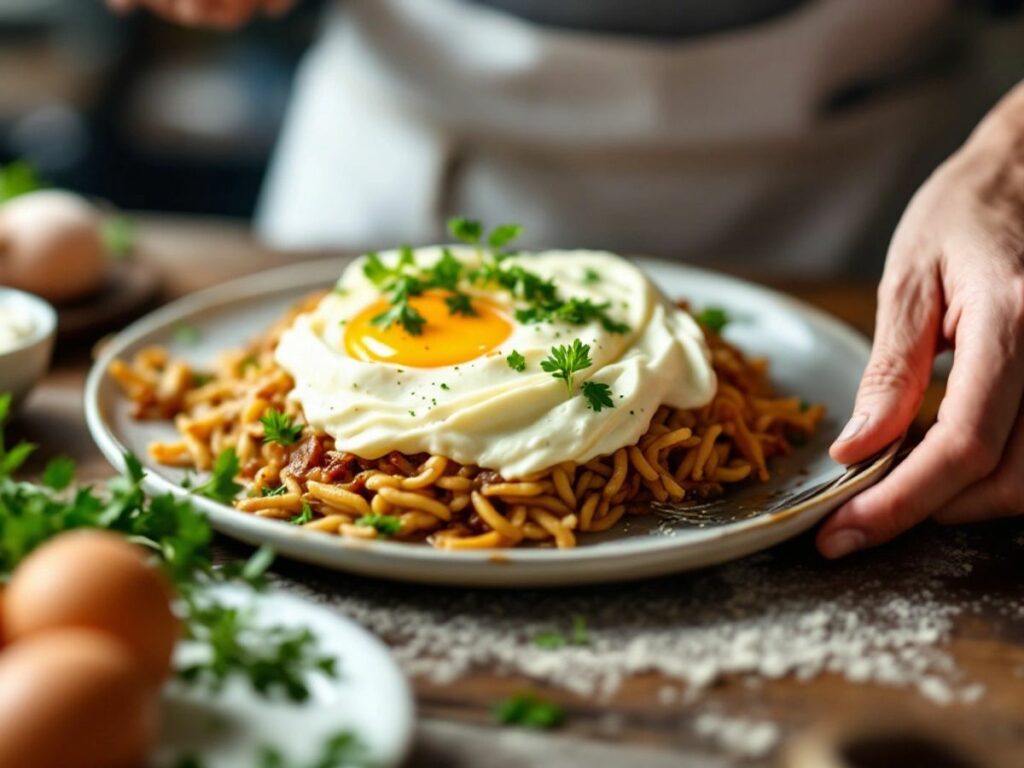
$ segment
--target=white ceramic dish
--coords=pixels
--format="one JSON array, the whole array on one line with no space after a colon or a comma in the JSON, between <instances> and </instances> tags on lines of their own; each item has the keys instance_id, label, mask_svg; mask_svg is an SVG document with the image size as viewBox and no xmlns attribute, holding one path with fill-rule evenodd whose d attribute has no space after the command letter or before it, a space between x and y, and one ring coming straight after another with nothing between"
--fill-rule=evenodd
<instances>
[{"instance_id":1,"label":"white ceramic dish","mask_svg":"<svg viewBox=\"0 0 1024 768\"><path fill-rule=\"evenodd\" d=\"M334 612L288 594L272 591L258 594L229 584L213 589L218 601L252 612L254 624L309 628L316 638L318 652L337 658L338 674L334 679L316 673L309 677L310 699L302 704L261 698L243 680L233 680L217 694L174 681L164 689L161 740L150 764L155 768L172 768L185 756L197 756L204 768L252 768L260 764L258 753L267 746L279 751L290 765L312 765L327 738L346 731L358 736L365 748L369 764L383 768L399 765L409 751L414 725L414 704L409 687L386 648L372 634ZM178 656L188 658L198 650L187 641L179 644Z\"/></svg>"},{"instance_id":2,"label":"white ceramic dish","mask_svg":"<svg viewBox=\"0 0 1024 768\"><path fill-rule=\"evenodd\" d=\"M12 397L12 407L17 408L37 382L46 374L51 361L57 325L57 314L51 305L34 295L12 288L0 287L0 306L11 309L20 320L27 320L32 330L15 345L0 352L0 393L10 393Z\"/></svg>"},{"instance_id":3,"label":"white ceramic dish","mask_svg":"<svg viewBox=\"0 0 1024 768\"><path fill-rule=\"evenodd\" d=\"M891 462L895 447L865 465L847 470L831 462L826 450L852 406L856 387L869 353L868 340L835 319L796 300L746 282L707 271L651 260L637 262L669 296L726 309L733 318L725 336L751 354L770 358L773 378L782 391L827 404L829 416L811 442L774 466L772 482L752 485L699 508L658 509L657 514L634 518L606 533L589 535L574 550L520 549L448 552L421 545L384 541L354 541L304 530L279 522L250 516L203 498L194 499L219 531L249 543L268 543L283 555L332 568L407 581L473 586L546 586L628 580L702 567L768 548L809 528L850 496L878 479ZM144 458L149 441L174 437L171 424L133 421L128 403L106 372L113 359L129 355L146 345L161 344L199 364L210 361L222 350L238 345L278 318L289 305L308 292L332 285L346 263L341 260L302 263L207 289L165 307L127 328L105 348L87 379L85 406L89 429L104 455L120 469L125 450ZM181 493L182 472L150 463L146 484L150 491ZM199 342L187 347L176 341L174 331L182 322L199 329Z\"/></svg>"}]
</instances>

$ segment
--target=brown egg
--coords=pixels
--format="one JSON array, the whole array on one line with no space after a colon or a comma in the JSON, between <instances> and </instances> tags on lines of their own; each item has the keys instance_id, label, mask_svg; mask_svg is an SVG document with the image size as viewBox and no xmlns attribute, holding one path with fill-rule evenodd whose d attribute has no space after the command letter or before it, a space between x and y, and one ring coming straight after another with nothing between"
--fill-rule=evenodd
<instances>
[{"instance_id":1,"label":"brown egg","mask_svg":"<svg viewBox=\"0 0 1024 768\"><path fill-rule=\"evenodd\" d=\"M147 564L145 551L115 534L89 530L63 534L32 553L15 571L8 585L3 606L3 623L10 641L17 641L57 627L84 627L110 633L126 644L137 656L154 683L167 676L179 628L171 607L172 592L162 573Z\"/></svg>"},{"instance_id":2,"label":"brown egg","mask_svg":"<svg viewBox=\"0 0 1024 768\"><path fill-rule=\"evenodd\" d=\"M60 629L11 645L0 656L0 768L134 768L141 765L157 734L157 693L127 647L109 635L85 629Z\"/></svg>"},{"instance_id":3,"label":"brown egg","mask_svg":"<svg viewBox=\"0 0 1024 768\"><path fill-rule=\"evenodd\" d=\"M0 283L34 293L54 303L67 302L84 296L98 289L105 277L109 264L102 239L99 216L94 207L83 198L68 192L45 190L19 196L0 207Z\"/></svg>"}]
</instances>

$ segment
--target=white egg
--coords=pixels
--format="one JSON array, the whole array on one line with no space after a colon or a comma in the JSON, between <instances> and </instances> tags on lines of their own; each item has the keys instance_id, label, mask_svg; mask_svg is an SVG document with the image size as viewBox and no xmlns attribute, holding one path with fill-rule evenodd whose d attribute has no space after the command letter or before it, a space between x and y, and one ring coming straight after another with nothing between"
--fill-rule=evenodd
<instances>
[{"instance_id":1,"label":"white egg","mask_svg":"<svg viewBox=\"0 0 1024 768\"><path fill-rule=\"evenodd\" d=\"M98 289L105 277L108 265L101 234L99 217L94 207L84 199L71 193L53 190L45 190L22 195L0 207L0 283L36 294L54 303L67 302L84 296Z\"/></svg>"},{"instance_id":2,"label":"white egg","mask_svg":"<svg viewBox=\"0 0 1024 768\"><path fill-rule=\"evenodd\" d=\"M298 317L282 338L276 352L277 362L296 379L292 396L300 402L309 423L334 437L339 448L370 459L396 450L409 455L424 452L491 469L509 478L521 477L566 461L581 463L639 441L660 404L689 409L706 404L715 395L716 383L703 333L689 315L673 306L632 263L607 252L561 251L510 256L501 263L504 270L519 268L554 285L561 300L583 300L604 307L603 315L579 324L559 320L534 322L516 312L531 306L499 285L474 283L465 276L481 267L483 255L471 247L450 249L464 269L459 288L470 296L475 316L460 315L445 303L451 293L429 290L409 302L426 320L418 336L395 324L386 330L372 320L390 308L379 287L364 272L366 258L355 261L345 272L335 289L310 313ZM542 367L554 348L578 341L588 346L590 364L573 375L571 385ZM582 390L588 382L606 385L613 405L595 410ZM429 268L443 258L441 247L416 250L414 271ZM518 371L508 360L513 353L522 356L526 368ZM398 252L380 255L385 266L398 264Z\"/></svg>"}]
</instances>

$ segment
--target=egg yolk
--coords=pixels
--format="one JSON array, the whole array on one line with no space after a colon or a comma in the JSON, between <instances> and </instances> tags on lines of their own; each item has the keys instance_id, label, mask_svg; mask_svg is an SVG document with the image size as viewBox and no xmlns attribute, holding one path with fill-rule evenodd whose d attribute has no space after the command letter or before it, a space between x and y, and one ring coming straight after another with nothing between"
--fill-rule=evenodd
<instances>
[{"instance_id":1,"label":"egg yolk","mask_svg":"<svg viewBox=\"0 0 1024 768\"><path fill-rule=\"evenodd\" d=\"M470 300L474 315L452 314L445 300L452 295L441 291L428 291L410 299L408 304L426 320L419 335L410 334L399 322L387 328L373 322L374 318L391 309L385 298L366 307L348 322L345 333L345 347L350 357L369 362L381 362L424 368L450 366L476 359L496 348L510 336L513 327L497 304L487 299L475 297Z\"/></svg>"}]
</instances>

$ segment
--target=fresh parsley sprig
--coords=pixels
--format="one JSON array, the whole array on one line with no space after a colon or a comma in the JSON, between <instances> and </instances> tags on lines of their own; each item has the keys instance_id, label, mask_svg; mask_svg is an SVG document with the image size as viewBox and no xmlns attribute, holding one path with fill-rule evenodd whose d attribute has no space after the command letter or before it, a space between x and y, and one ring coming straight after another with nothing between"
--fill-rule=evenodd
<instances>
[{"instance_id":1,"label":"fresh parsley sprig","mask_svg":"<svg viewBox=\"0 0 1024 768\"><path fill-rule=\"evenodd\" d=\"M704 308L696 315L696 319L699 324L716 333L720 333L732 319L724 308L710 306Z\"/></svg>"},{"instance_id":2,"label":"fresh parsley sprig","mask_svg":"<svg viewBox=\"0 0 1024 768\"><path fill-rule=\"evenodd\" d=\"M243 486L234 480L240 472L240 461L234 448L228 446L215 458L209 479L205 482L192 488L192 492L224 504L230 504L237 496Z\"/></svg>"},{"instance_id":3,"label":"fresh parsley sprig","mask_svg":"<svg viewBox=\"0 0 1024 768\"><path fill-rule=\"evenodd\" d=\"M611 397L611 388L605 383L591 381L587 381L582 384L581 391L582 395L587 399L589 408L595 412L599 412L604 408L615 408L614 403Z\"/></svg>"},{"instance_id":4,"label":"fresh parsley sprig","mask_svg":"<svg viewBox=\"0 0 1024 768\"><path fill-rule=\"evenodd\" d=\"M401 520L396 516L373 513L368 515L364 515L357 519L355 523L357 526L370 527L374 528L380 536L394 536L400 532L402 525Z\"/></svg>"},{"instance_id":5,"label":"fresh parsley sprig","mask_svg":"<svg viewBox=\"0 0 1024 768\"><path fill-rule=\"evenodd\" d=\"M509 367L518 372L525 372L527 364L525 357L515 349L506 357L506 361Z\"/></svg>"},{"instance_id":6,"label":"fresh parsley sprig","mask_svg":"<svg viewBox=\"0 0 1024 768\"><path fill-rule=\"evenodd\" d=\"M554 378L564 380L569 397L572 397L573 389L574 375L588 368L593 364L589 356L590 346L581 342L580 339L575 339L571 345L560 345L552 348L549 357L540 362L542 370L551 374Z\"/></svg>"},{"instance_id":7,"label":"fresh parsley sprig","mask_svg":"<svg viewBox=\"0 0 1024 768\"><path fill-rule=\"evenodd\" d=\"M494 717L500 723L534 729L545 730L556 728L564 722L566 715L564 708L556 703L541 697L531 691L526 691L512 696L499 703L494 710Z\"/></svg>"},{"instance_id":8,"label":"fresh parsley sprig","mask_svg":"<svg viewBox=\"0 0 1024 768\"><path fill-rule=\"evenodd\" d=\"M301 435L303 428L302 424L295 424L292 417L275 408L269 408L260 420L264 430L264 441L276 443L286 447L295 443Z\"/></svg>"}]
</instances>

